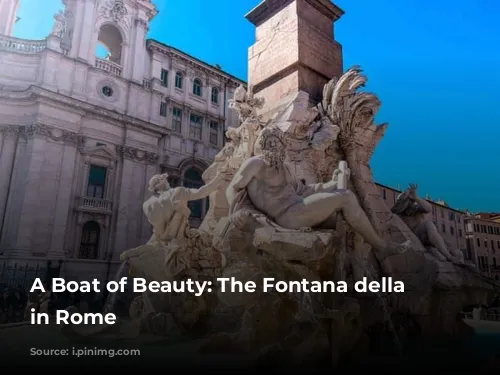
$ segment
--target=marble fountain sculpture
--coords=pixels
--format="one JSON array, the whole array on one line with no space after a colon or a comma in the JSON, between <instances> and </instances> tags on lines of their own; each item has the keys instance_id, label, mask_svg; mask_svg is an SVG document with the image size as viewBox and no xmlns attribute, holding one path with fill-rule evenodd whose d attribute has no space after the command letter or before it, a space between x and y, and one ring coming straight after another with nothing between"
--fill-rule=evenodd
<instances>
[{"instance_id":1,"label":"marble fountain sculpture","mask_svg":"<svg viewBox=\"0 0 500 375\"><path fill-rule=\"evenodd\" d=\"M407 219L426 209L410 209L419 202L415 187L404 193L396 207L391 210L379 195L369 164L371 157L387 126L373 123L381 102L374 94L359 91L367 80L358 67L353 67L339 78L331 80L324 88L322 102L310 107L308 94L300 92L273 118L264 122L258 113L264 102L240 86L231 104L240 114L241 126L227 131L228 141L203 176L206 185L200 189L170 188L164 174L153 177L149 186L153 195L144 205L144 211L153 227L153 236L147 244L124 252L120 258L130 265L134 275L157 281L187 279L215 281L217 277L234 277L240 281L255 281L259 286L263 277L273 277L277 280L346 281L350 284L365 277L373 281L388 276L405 283L405 293L259 293L223 293L219 290L202 295L147 293L135 298L130 308L130 316L140 333L167 335L175 330L208 338L200 350L204 352L230 349L255 354L273 351L285 352L298 361L316 355L332 354L335 362L343 356L356 351L370 340L369 327L386 326L387 335L398 335L418 325L420 334L456 332L456 316L463 306L484 301L493 289L491 282L480 277L475 270L464 266L457 252L442 247L427 222ZM187 201L209 196L210 209L199 229L189 228ZM398 317L397 330L391 322Z\"/></svg>"}]
</instances>

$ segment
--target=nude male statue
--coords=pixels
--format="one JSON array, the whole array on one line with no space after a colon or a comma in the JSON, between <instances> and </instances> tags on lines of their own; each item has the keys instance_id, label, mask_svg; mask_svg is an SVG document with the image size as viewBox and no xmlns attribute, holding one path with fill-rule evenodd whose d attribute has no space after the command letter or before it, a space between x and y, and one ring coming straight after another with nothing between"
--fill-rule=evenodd
<instances>
[{"instance_id":1,"label":"nude male statue","mask_svg":"<svg viewBox=\"0 0 500 375\"><path fill-rule=\"evenodd\" d=\"M149 189L153 194L143 205L143 210L153 228L153 236L150 241L165 242L175 238L182 239L188 226L188 220L191 213L186 202L204 198L217 189L218 189L222 181L222 174L217 173L211 182L197 189L193 189L182 186L171 188L168 182L168 173L153 176L149 183Z\"/></svg>"},{"instance_id":2,"label":"nude male statue","mask_svg":"<svg viewBox=\"0 0 500 375\"><path fill-rule=\"evenodd\" d=\"M424 246L431 246L436 248L447 260L461 264L464 263L463 255L459 250L452 252L449 251L443 238L439 233L434 222L426 216L433 210L431 204L425 200L417 197L417 185L411 184L409 188L398 196L396 202L391 211L399 216L421 241Z\"/></svg>"},{"instance_id":3,"label":"nude male statue","mask_svg":"<svg viewBox=\"0 0 500 375\"><path fill-rule=\"evenodd\" d=\"M333 229L335 220L338 212L342 212L347 223L371 245L377 250L386 254L403 252L407 250L408 244L399 245L386 242L375 231L352 191L345 189L337 189L336 172L330 182L306 185L296 178L285 162L285 141L283 132L278 127L267 127L262 130L260 141L262 155L255 156L245 161L236 174L227 189L226 195L230 204L236 199L240 191L246 189L250 200L256 208L265 214L283 228L292 229L300 229L318 227L329 228Z\"/></svg>"}]
</instances>

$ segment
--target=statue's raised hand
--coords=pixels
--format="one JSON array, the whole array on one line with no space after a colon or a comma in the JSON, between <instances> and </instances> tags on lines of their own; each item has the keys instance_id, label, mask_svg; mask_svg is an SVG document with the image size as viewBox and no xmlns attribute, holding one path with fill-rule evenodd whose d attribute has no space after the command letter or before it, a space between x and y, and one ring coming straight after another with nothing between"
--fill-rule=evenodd
<instances>
[{"instance_id":1,"label":"statue's raised hand","mask_svg":"<svg viewBox=\"0 0 500 375\"><path fill-rule=\"evenodd\" d=\"M419 185L411 183L413 184L410 184L409 189L408 188L410 198L415 199L417 198L417 192L418 186Z\"/></svg>"}]
</instances>

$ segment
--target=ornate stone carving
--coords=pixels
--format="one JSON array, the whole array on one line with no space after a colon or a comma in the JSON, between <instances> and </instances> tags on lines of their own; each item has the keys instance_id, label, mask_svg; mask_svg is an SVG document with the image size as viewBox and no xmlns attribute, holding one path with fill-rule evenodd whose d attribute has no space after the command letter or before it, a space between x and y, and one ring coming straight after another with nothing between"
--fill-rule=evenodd
<instances>
[{"instance_id":1,"label":"ornate stone carving","mask_svg":"<svg viewBox=\"0 0 500 375\"><path fill-rule=\"evenodd\" d=\"M62 37L65 29L65 18L64 14L62 10L59 10L57 14L54 15L54 23L53 27L52 32L51 34L59 37Z\"/></svg>"},{"instance_id":2,"label":"ornate stone carving","mask_svg":"<svg viewBox=\"0 0 500 375\"><path fill-rule=\"evenodd\" d=\"M115 22L127 28L131 27L130 26L130 22L127 8L122 0L108 0L99 7L98 14L101 17Z\"/></svg>"},{"instance_id":3,"label":"ornate stone carving","mask_svg":"<svg viewBox=\"0 0 500 375\"><path fill-rule=\"evenodd\" d=\"M72 45L72 40L74 31L75 21L74 15L69 9L65 9L62 14L63 15L58 15L58 20L55 21L61 24L56 27L62 26L62 29L59 36L61 37L61 42L60 46L64 54L68 54L71 49Z\"/></svg>"},{"instance_id":4,"label":"ornate stone carving","mask_svg":"<svg viewBox=\"0 0 500 375\"><path fill-rule=\"evenodd\" d=\"M135 162L143 162L147 164L156 164L158 160L159 156L157 153L154 153L137 149L129 146L123 146L121 145L116 147L117 153L119 155Z\"/></svg>"},{"instance_id":5,"label":"ornate stone carving","mask_svg":"<svg viewBox=\"0 0 500 375\"><path fill-rule=\"evenodd\" d=\"M83 147L85 139L82 135L62 129L59 129L42 124L33 124L35 125L21 126L0 126L0 132L3 133L14 134L28 138L32 138L36 135L46 137L53 141L60 142L73 145L79 148Z\"/></svg>"},{"instance_id":6,"label":"ornate stone carving","mask_svg":"<svg viewBox=\"0 0 500 375\"><path fill-rule=\"evenodd\" d=\"M135 25L142 28L147 31L149 29L148 24L145 20L139 19L135 19Z\"/></svg>"}]
</instances>

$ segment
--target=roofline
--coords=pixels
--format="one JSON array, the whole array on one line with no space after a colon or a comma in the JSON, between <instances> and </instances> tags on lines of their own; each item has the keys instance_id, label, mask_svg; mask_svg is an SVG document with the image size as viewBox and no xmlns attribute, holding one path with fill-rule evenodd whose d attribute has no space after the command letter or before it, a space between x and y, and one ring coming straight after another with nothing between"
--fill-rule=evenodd
<instances>
[{"instance_id":1,"label":"roofline","mask_svg":"<svg viewBox=\"0 0 500 375\"><path fill-rule=\"evenodd\" d=\"M423 198L425 199L425 200L434 205L456 212L463 214L466 216L469 216L466 212L458 209L452 208L453 207L443 205L431 200ZM375 184L381 187L391 190L395 192L401 193L402 191L398 189L393 188L389 186L376 182L375 183Z\"/></svg>"},{"instance_id":2,"label":"roofline","mask_svg":"<svg viewBox=\"0 0 500 375\"><path fill-rule=\"evenodd\" d=\"M146 43L147 49L152 43L164 48L169 49L188 59L193 60L201 65L205 66L206 68L210 69L216 74L220 74L224 75L228 78L237 82L247 87L247 82L221 69L218 69L214 66L179 49L170 45L168 45L157 40L152 38L147 38Z\"/></svg>"},{"instance_id":3,"label":"roofline","mask_svg":"<svg viewBox=\"0 0 500 375\"><path fill-rule=\"evenodd\" d=\"M487 223L491 223L498 224L500 225L500 223L496 221L494 221L490 219L484 219L475 217L473 213L472 215L467 216L467 220L475 220Z\"/></svg>"}]
</instances>

